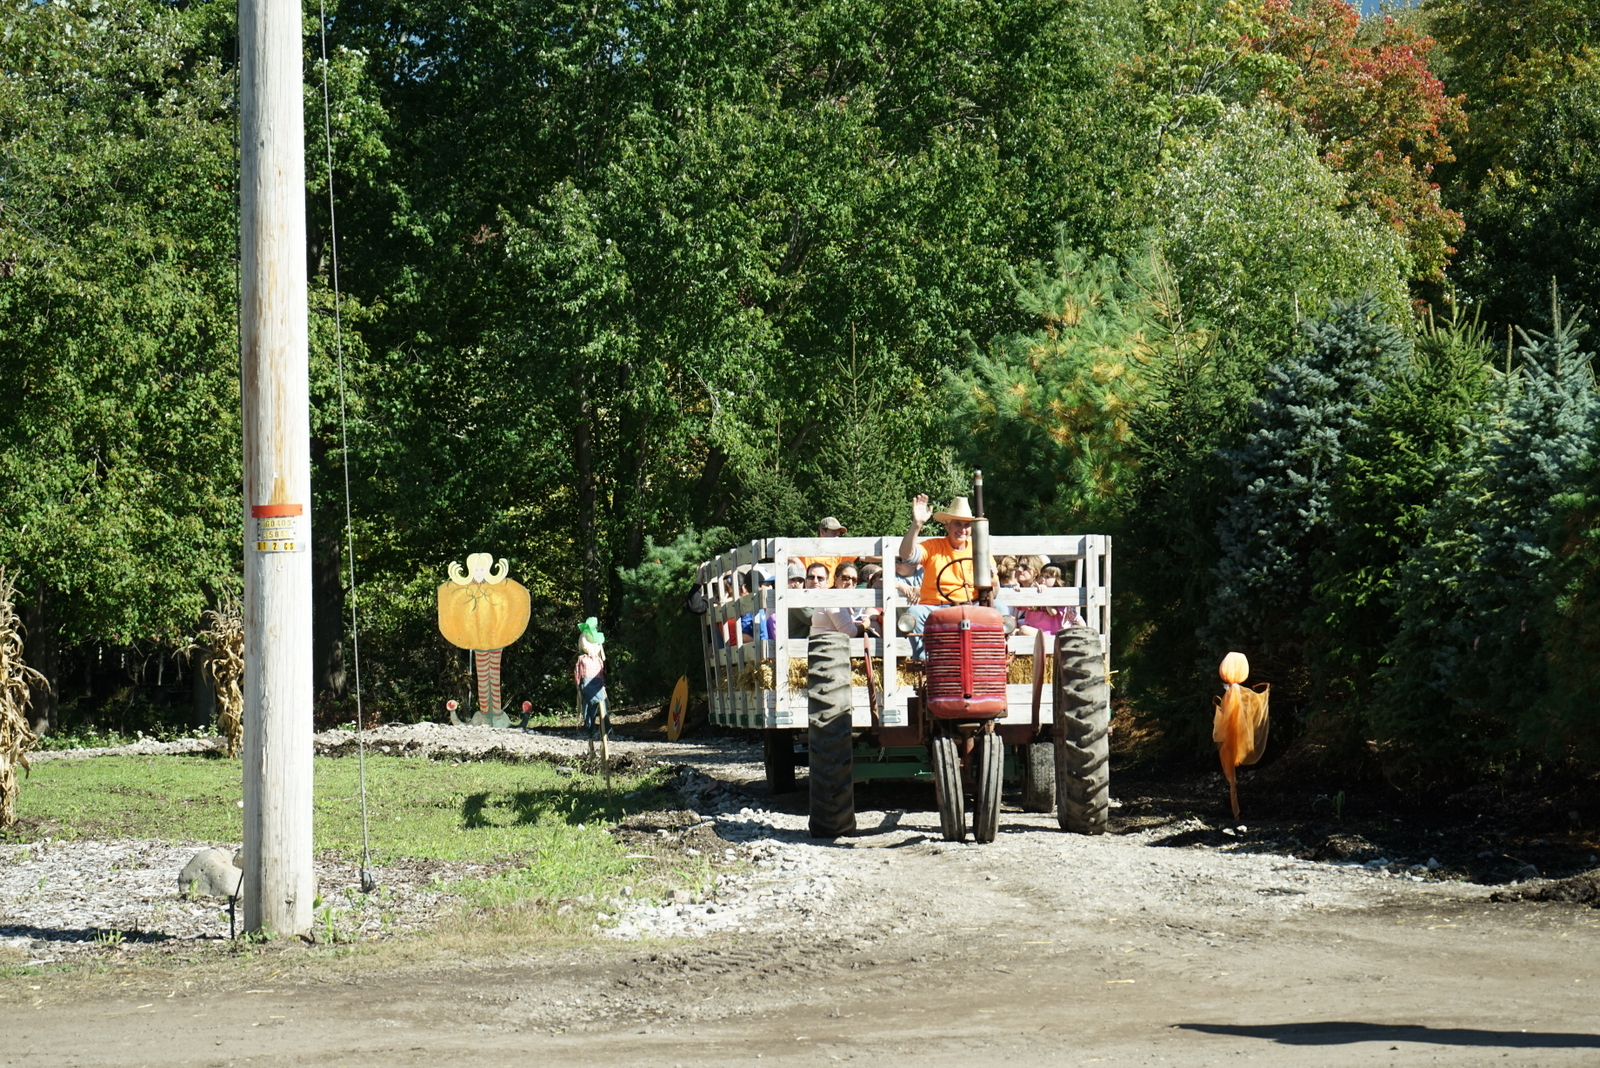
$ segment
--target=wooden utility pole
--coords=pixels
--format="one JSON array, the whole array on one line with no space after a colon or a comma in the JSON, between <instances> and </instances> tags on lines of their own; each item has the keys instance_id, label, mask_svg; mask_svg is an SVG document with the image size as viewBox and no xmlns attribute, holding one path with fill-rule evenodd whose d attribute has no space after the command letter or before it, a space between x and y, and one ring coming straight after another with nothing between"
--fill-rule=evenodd
<instances>
[{"instance_id":1,"label":"wooden utility pole","mask_svg":"<svg viewBox=\"0 0 1600 1068\"><path fill-rule=\"evenodd\" d=\"M296 0L239 0L241 103L241 266L240 319L245 507L244 830L244 931L289 935L307 932L312 925L312 636L310 540L310 487L301 4Z\"/></svg>"}]
</instances>

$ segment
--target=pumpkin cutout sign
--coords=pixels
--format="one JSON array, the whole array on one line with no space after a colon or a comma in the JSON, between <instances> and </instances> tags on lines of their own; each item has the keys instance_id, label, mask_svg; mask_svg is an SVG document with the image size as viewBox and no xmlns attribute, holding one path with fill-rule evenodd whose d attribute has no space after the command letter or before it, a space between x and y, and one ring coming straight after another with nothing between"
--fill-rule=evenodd
<instances>
[{"instance_id":1,"label":"pumpkin cutout sign","mask_svg":"<svg viewBox=\"0 0 1600 1068\"><path fill-rule=\"evenodd\" d=\"M1250 689L1243 685L1249 674L1249 663L1243 653L1229 652L1219 667L1219 674L1225 684L1224 695L1214 700L1213 739L1217 746L1223 773L1228 784L1233 817L1237 821L1240 814L1236 776L1237 767L1257 763L1266 748L1269 729L1269 702L1270 684L1264 683Z\"/></svg>"},{"instance_id":2,"label":"pumpkin cutout sign","mask_svg":"<svg viewBox=\"0 0 1600 1068\"><path fill-rule=\"evenodd\" d=\"M457 561L449 564L449 580L438 588L438 625L443 636L455 646L472 651L478 690L478 710L472 722L509 727L510 719L501 709L500 671L503 649L523 635L529 620L531 604L527 589L509 578L508 562L503 558L496 563L490 553L468 554L465 573Z\"/></svg>"}]
</instances>

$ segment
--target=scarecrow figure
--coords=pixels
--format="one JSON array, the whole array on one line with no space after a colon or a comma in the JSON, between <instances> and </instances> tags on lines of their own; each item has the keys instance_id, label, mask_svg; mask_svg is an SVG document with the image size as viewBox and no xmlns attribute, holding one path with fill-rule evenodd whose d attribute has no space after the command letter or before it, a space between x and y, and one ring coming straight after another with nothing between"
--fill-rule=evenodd
<instances>
[{"instance_id":1,"label":"scarecrow figure","mask_svg":"<svg viewBox=\"0 0 1600 1068\"><path fill-rule=\"evenodd\" d=\"M1219 675L1224 683L1224 695L1214 699L1213 741L1217 744L1222 771L1229 787L1230 804L1235 822L1240 815L1236 776L1236 767L1255 764L1265 751L1269 732L1269 704L1270 684L1262 683L1250 689L1243 685L1249 675L1249 664L1244 654L1235 651L1228 653L1219 667Z\"/></svg>"},{"instance_id":2,"label":"scarecrow figure","mask_svg":"<svg viewBox=\"0 0 1600 1068\"><path fill-rule=\"evenodd\" d=\"M589 617L579 627L579 655L574 665L573 674L578 693L582 730L592 743L597 723L604 732L606 701L604 635L599 631L597 617Z\"/></svg>"},{"instance_id":3,"label":"scarecrow figure","mask_svg":"<svg viewBox=\"0 0 1600 1068\"><path fill-rule=\"evenodd\" d=\"M502 711L500 678L503 649L523 635L530 617L530 599L527 590L509 577L508 561L502 557L497 564L490 553L468 554L466 572L453 560L448 567L449 581L438 587L438 622L442 635L455 646L472 651L478 690L478 710L470 722L509 728L512 719Z\"/></svg>"}]
</instances>

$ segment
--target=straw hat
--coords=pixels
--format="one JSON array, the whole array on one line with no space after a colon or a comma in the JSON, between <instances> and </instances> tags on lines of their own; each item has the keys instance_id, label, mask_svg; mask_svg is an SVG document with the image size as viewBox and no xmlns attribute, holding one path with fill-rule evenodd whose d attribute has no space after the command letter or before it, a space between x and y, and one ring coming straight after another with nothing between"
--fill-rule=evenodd
<instances>
[{"instance_id":1,"label":"straw hat","mask_svg":"<svg viewBox=\"0 0 1600 1068\"><path fill-rule=\"evenodd\" d=\"M967 496L959 496L954 498L949 510L936 512L932 514L932 519L943 524L948 524L951 520L962 521L972 521L977 517L972 513Z\"/></svg>"}]
</instances>

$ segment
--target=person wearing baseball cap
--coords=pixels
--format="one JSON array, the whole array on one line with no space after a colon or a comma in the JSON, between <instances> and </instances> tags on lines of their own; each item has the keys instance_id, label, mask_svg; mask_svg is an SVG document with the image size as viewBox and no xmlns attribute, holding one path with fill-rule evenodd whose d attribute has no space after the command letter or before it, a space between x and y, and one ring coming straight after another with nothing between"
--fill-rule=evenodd
<instances>
[{"instance_id":1,"label":"person wearing baseball cap","mask_svg":"<svg viewBox=\"0 0 1600 1068\"><path fill-rule=\"evenodd\" d=\"M817 532L818 538L835 538L844 536L848 530L835 516L826 516L818 523ZM828 568L830 585L832 578L841 561L847 558L840 556L814 556L800 558L801 566L808 570L812 565L820 563Z\"/></svg>"}]
</instances>

